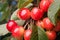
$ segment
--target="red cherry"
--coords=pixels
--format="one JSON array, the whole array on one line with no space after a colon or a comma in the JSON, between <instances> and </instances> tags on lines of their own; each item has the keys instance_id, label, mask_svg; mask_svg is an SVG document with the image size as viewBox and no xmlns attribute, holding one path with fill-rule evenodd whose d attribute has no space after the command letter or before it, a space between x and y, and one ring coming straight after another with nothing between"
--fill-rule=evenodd
<instances>
[{"instance_id":1,"label":"red cherry","mask_svg":"<svg viewBox=\"0 0 60 40\"><path fill-rule=\"evenodd\" d=\"M60 21L57 21L57 24L55 28L53 29L57 32L60 31Z\"/></svg>"},{"instance_id":2,"label":"red cherry","mask_svg":"<svg viewBox=\"0 0 60 40\"><path fill-rule=\"evenodd\" d=\"M17 38L21 37L24 33L24 28L22 27L19 27L15 28L12 32L12 36L16 38Z\"/></svg>"},{"instance_id":3,"label":"red cherry","mask_svg":"<svg viewBox=\"0 0 60 40\"><path fill-rule=\"evenodd\" d=\"M54 26L53 25L49 19L50 18L44 18L43 21L44 25L46 30L50 30L53 29Z\"/></svg>"},{"instance_id":4,"label":"red cherry","mask_svg":"<svg viewBox=\"0 0 60 40\"><path fill-rule=\"evenodd\" d=\"M56 38L56 32L54 31L46 31L46 34L49 40L55 40Z\"/></svg>"},{"instance_id":5,"label":"red cherry","mask_svg":"<svg viewBox=\"0 0 60 40\"><path fill-rule=\"evenodd\" d=\"M34 7L31 12L31 15L32 19L37 20L41 19L43 15L43 11L36 7Z\"/></svg>"},{"instance_id":6,"label":"red cherry","mask_svg":"<svg viewBox=\"0 0 60 40\"><path fill-rule=\"evenodd\" d=\"M26 20L30 18L30 12L28 8L23 8L19 10L17 14L18 18L21 18L22 20Z\"/></svg>"},{"instance_id":7,"label":"red cherry","mask_svg":"<svg viewBox=\"0 0 60 40\"><path fill-rule=\"evenodd\" d=\"M7 30L11 32L17 25L17 24L14 20L10 20L7 24L6 26Z\"/></svg>"},{"instance_id":8,"label":"red cherry","mask_svg":"<svg viewBox=\"0 0 60 40\"><path fill-rule=\"evenodd\" d=\"M44 28L44 24L43 21L38 20L36 23L37 26Z\"/></svg>"},{"instance_id":9,"label":"red cherry","mask_svg":"<svg viewBox=\"0 0 60 40\"><path fill-rule=\"evenodd\" d=\"M47 11L50 5L50 2L47 0L42 0L40 3L40 9L42 9L45 13Z\"/></svg>"},{"instance_id":10,"label":"red cherry","mask_svg":"<svg viewBox=\"0 0 60 40\"><path fill-rule=\"evenodd\" d=\"M26 40L30 40L30 38L32 31L28 29L28 31L27 29L24 33L24 39Z\"/></svg>"}]
</instances>

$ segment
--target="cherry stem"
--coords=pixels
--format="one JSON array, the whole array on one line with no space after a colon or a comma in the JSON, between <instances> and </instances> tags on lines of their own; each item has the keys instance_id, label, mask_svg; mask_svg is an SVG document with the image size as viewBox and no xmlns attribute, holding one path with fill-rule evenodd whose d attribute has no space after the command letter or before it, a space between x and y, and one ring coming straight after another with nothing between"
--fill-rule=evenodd
<instances>
[{"instance_id":1,"label":"cherry stem","mask_svg":"<svg viewBox=\"0 0 60 40\"><path fill-rule=\"evenodd\" d=\"M25 22L24 29L28 28L29 29L30 29L29 24L34 21L30 18L30 19ZM28 26L28 27L27 28L27 26Z\"/></svg>"},{"instance_id":2,"label":"cherry stem","mask_svg":"<svg viewBox=\"0 0 60 40\"><path fill-rule=\"evenodd\" d=\"M29 23L28 22L24 25L24 29L26 29L26 27Z\"/></svg>"},{"instance_id":3,"label":"cherry stem","mask_svg":"<svg viewBox=\"0 0 60 40\"><path fill-rule=\"evenodd\" d=\"M26 28L30 22L30 19L29 19L27 20L26 20L23 26L24 26L24 29L26 29Z\"/></svg>"}]
</instances>

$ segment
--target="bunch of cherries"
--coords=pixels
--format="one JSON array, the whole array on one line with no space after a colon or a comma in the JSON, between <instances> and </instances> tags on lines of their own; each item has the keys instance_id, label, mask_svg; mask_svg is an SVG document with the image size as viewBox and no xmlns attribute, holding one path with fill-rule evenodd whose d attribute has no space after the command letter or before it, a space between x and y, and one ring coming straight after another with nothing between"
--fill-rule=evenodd
<instances>
[{"instance_id":1,"label":"bunch of cherries","mask_svg":"<svg viewBox=\"0 0 60 40\"><path fill-rule=\"evenodd\" d=\"M27 8L22 8L19 10L18 10L17 14L18 18L23 20L27 20L31 18L31 19L35 20L35 24L38 26L42 27L46 32L46 34L49 40L55 40L56 36L56 32L60 31L60 26L59 28L60 24L59 26L60 22L60 21L58 21L56 27L52 24L48 17L43 18L43 20L40 20L43 16L45 12L47 12L49 7L53 1L54 0L41 0L41 2L39 4L39 9L38 7L34 7L31 11ZM30 35L31 37L32 30L30 29L25 30L23 26L18 26L16 22L14 20L10 20L7 24L6 26L8 31L10 31L11 32L13 37L18 38L24 36L24 40L30 40Z\"/></svg>"}]
</instances>

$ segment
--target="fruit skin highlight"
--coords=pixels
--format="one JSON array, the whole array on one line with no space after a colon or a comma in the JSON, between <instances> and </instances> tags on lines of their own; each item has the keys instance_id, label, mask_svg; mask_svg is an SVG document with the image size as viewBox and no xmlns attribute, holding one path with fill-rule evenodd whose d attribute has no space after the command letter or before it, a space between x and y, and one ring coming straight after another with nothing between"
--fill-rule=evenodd
<instances>
[{"instance_id":1,"label":"fruit skin highlight","mask_svg":"<svg viewBox=\"0 0 60 40\"><path fill-rule=\"evenodd\" d=\"M9 20L7 24L6 25L7 30L11 32L16 26L17 28L17 23L13 20Z\"/></svg>"},{"instance_id":2,"label":"fruit skin highlight","mask_svg":"<svg viewBox=\"0 0 60 40\"><path fill-rule=\"evenodd\" d=\"M37 20L41 19L43 15L43 11L40 9L36 7L34 7L31 11L31 18L35 20Z\"/></svg>"},{"instance_id":3,"label":"fruit skin highlight","mask_svg":"<svg viewBox=\"0 0 60 40\"><path fill-rule=\"evenodd\" d=\"M31 37L32 30L29 29L25 31L24 34L24 40L30 40L30 35Z\"/></svg>"},{"instance_id":4,"label":"fruit skin highlight","mask_svg":"<svg viewBox=\"0 0 60 40\"><path fill-rule=\"evenodd\" d=\"M50 5L50 2L47 0L42 0L39 5L40 9L41 9L45 12L47 12Z\"/></svg>"},{"instance_id":5,"label":"fruit skin highlight","mask_svg":"<svg viewBox=\"0 0 60 40\"><path fill-rule=\"evenodd\" d=\"M49 40L55 40L56 38L56 32L54 31L46 31L46 34Z\"/></svg>"},{"instance_id":6,"label":"fruit skin highlight","mask_svg":"<svg viewBox=\"0 0 60 40\"><path fill-rule=\"evenodd\" d=\"M47 30L52 30L54 26L53 25L49 19L50 18L44 18L43 21L45 27L43 27Z\"/></svg>"},{"instance_id":7,"label":"fruit skin highlight","mask_svg":"<svg viewBox=\"0 0 60 40\"><path fill-rule=\"evenodd\" d=\"M18 38L22 36L23 36L24 32L24 28L20 26L20 27L15 28L12 32L12 36L16 38Z\"/></svg>"},{"instance_id":8,"label":"fruit skin highlight","mask_svg":"<svg viewBox=\"0 0 60 40\"><path fill-rule=\"evenodd\" d=\"M21 8L17 13L18 18L23 19L21 20L26 20L30 18L30 13L31 13L29 9L27 8Z\"/></svg>"}]
</instances>

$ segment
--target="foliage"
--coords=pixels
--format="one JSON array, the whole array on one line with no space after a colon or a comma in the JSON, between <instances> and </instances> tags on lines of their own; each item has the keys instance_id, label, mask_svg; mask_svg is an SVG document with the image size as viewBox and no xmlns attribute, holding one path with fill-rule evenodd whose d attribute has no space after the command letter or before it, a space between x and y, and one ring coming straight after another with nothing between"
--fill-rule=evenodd
<instances>
[{"instance_id":1,"label":"foliage","mask_svg":"<svg viewBox=\"0 0 60 40\"><path fill-rule=\"evenodd\" d=\"M60 0L54 0L54 1L50 6L50 7L48 11L48 16L54 25L56 25L56 23L58 12L60 9Z\"/></svg>"}]
</instances>

